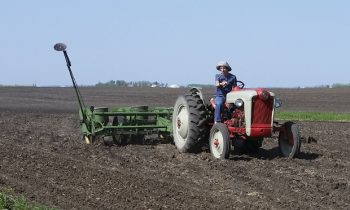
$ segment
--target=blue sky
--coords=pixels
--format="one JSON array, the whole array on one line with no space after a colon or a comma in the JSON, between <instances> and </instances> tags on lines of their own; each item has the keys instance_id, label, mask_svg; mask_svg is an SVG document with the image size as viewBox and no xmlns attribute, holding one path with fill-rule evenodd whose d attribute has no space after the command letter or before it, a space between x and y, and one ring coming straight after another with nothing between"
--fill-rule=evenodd
<instances>
[{"instance_id":1,"label":"blue sky","mask_svg":"<svg viewBox=\"0 0 350 210\"><path fill-rule=\"evenodd\" d=\"M337 83L350 83L350 1L344 0L264 0L231 1L215 0L183 0L171 1L159 0L91 1L87 0L61 1L34 0L28 1L13 0L0 2L1 47L0 56L0 85L16 85L63 86L71 84L62 53L53 50L53 45L58 42L67 43L67 50L72 62L72 69L78 84L90 85L111 80L140 81L156 81L171 84L187 85L191 83L214 84L215 66L219 60L227 60L233 68L232 72L249 87L282 87L313 86Z\"/></svg>"}]
</instances>

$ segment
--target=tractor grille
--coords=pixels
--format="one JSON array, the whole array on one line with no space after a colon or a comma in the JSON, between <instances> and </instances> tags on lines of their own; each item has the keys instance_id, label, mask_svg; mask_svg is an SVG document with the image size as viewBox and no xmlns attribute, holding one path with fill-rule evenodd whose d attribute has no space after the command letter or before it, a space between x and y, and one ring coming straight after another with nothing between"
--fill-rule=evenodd
<instances>
[{"instance_id":1,"label":"tractor grille","mask_svg":"<svg viewBox=\"0 0 350 210\"><path fill-rule=\"evenodd\" d=\"M273 97L269 97L269 99L265 101L266 100L263 100L258 97L254 97L252 101L253 101L252 106L252 126L253 126L257 124L271 124L272 113L273 107Z\"/></svg>"}]
</instances>

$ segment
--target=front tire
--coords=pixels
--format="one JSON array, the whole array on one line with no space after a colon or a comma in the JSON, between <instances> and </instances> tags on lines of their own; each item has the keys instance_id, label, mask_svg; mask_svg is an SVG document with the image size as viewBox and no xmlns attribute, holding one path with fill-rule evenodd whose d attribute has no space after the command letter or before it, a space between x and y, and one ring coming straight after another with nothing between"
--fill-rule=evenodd
<instances>
[{"instance_id":1,"label":"front tire","mask_svg":"<svg viewBox=\"0 0 350 210\"><path fill-rule=\"evenodd\" d=\"M222 123L215 123L212 128L211 128L209 141L211 154L216 158L220 159L224 159L228 158L230 153L231 145L230 137L228 129L226 125Z\"/></svg>"},{"instance_id":2,"label":"front tire","mask_svg":"<svg viewBox=\"0 0 350 210\"><path fill-rule=\"evenodd\" d=\"M297 156L299 154L301 145L301 141L299 129L297 125L298 124L296 124L292 122L287 122L283 125L284 129L279 133L279 147L281 155L285 157L293 158Z\"/></svg>"}]
</instances>

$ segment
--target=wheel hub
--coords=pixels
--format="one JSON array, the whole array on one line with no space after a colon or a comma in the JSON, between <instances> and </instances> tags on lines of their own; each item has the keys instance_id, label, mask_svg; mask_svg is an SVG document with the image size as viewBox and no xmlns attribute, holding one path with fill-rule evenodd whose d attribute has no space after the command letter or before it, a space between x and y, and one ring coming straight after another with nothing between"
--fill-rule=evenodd
<instances>
[{"instance_id":1,"label":"wheel hub","mask_svg":"<svg viewBox=\"0 0 350 210\"><path fill-rule=\"evenodd\" d=\"M222 143L223 139L222 134L218 131L213 134L211 142L212 146L212 154L217 158L219 158L222 152L223 152Z\"/></svg>"},{"instance_id":2,"label":"wheel hub","mask_svg":"<svg viewBox=\"0 0 350 210\"><path fill-rule=\"evenodd\" d=\"M217 149L218 145L219 147L219 140L217 139L215 139L213 143Z\"/></svg>"},{"instance_id":3,"label":"wheel hub","mask_svg":"<svg viewBox=\"0 0 350 210\"><path fill-rule=\"evenodd\" d=\"M185 139L187 137L188 131L188 112L186 108L185 107L181 107L178 113L178 114L176 122L177 133L181 136L182 139Z\"/></svg>"}]
</instances>

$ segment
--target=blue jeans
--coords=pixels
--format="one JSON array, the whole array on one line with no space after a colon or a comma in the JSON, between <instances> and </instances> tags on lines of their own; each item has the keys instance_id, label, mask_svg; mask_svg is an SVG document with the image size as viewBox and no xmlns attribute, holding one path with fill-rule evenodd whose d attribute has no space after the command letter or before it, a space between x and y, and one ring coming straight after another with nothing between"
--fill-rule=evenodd
<instances>
[{"instance_id":1,"label":"blue jeans","mask_svg":"<svg viewBox=\"0 0 350 210\"><path fill-rule=\"evenodd\" d=\"M225 100L225 97L223 96L216 96L215 99L215 105L216 105L214 113L214 121L217 122L221 122L221 113L223 104Z\"/></svg>"}]
</instances>

